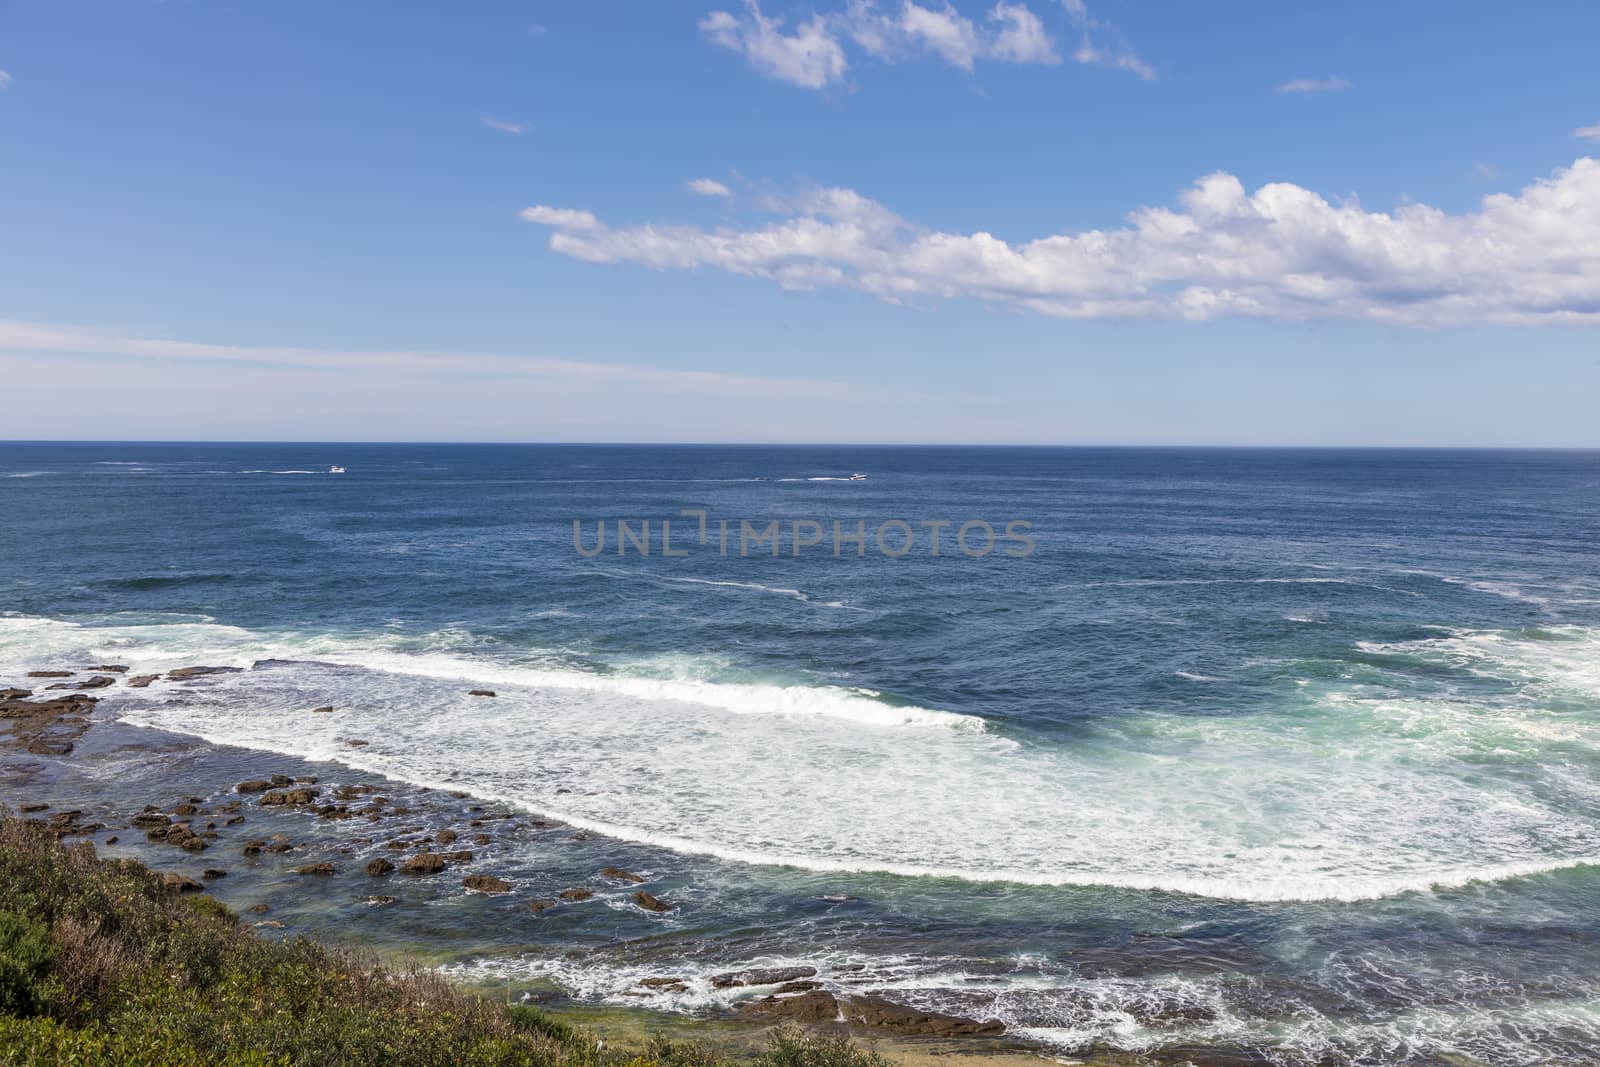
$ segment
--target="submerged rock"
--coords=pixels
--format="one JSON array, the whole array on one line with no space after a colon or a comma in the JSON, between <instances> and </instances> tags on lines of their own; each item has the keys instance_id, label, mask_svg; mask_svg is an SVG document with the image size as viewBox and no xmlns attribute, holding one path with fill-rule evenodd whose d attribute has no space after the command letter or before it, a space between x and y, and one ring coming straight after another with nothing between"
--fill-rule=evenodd
<instances>
[{"instance_id":1,"label":"submerged rock","mask_svg":"<svg viewBox=\"0 0 1600 1067\"><path fill-rule=\"evenodd\" d=\"M504 893L510 891L512 887L511 883L504 879L488 875L475 874L466 876L462 882L463 887L475 891L492 894Z\"/></svg>"},{"instance_id":2,"label":"submerged rock","mask_svg":"<svg viewBox=\"0 0 1600 1067\"><path fill-rule=\"evenodd\" d=\"M652 912L663 913L673 909L674 905L664 901L643 890L638 890L632 896L633 901L640 907Z\"/></svg>"},{"instance_id":3,"label":"submerged rock","mask_svg":"<svg viewBox=\"0 0 1600 1067\"><path fill-rule=\"evenodd\" d=\"M571 901L583 901L591 899L594 895L593 891L587 888L579 887L564 889L558 894L561 899Z\"/></svg>"},{"instance_id":4,"label":"submerged rock","mask_svg":"<svg viewBox=\"0 0 1600 1067\"><path fill-rule=\"evenodd\" d=\"M299 875L331 875L336 873L336 866L330 862L319 862L302 866L296 869L295 873Z\"/></svg>"},{"instance_id":5,"label":"submerged rock","mask_svg":"<svg viewBox=\"0 0 1600 1067\"><path fill-rule=\"evenodd\" d=\"M170 680L180 681L202 676L225 673L241 673L243 668L227 666L194 666L176 669L167 673Z\"/></svg>"},{"instance_id":6,"label":"submerged rock","mask_svg":"<svg viewBox=\"0 0 1600 1067\"><path fill-rule=\"evenodd\" d=\"M634 873L617 867L604 867L598 873L600 877L636 884L643 883L646 879Z\"/></svg>"},{"instance_id":7,"label":"submerged rock","mask_svg":"<svg viewBox=\"0 0 1600 1067\"><path fill-rule=\"evenodd\" d=\"M365 870L367 875L377 877L385 875L395 870L395 864L384 858L380 857L372 860L367 864Z\"/></svg>"},{"instance_id":8,"label":"submerged rock","mask_svg":"<svg viewBox=\"0 0 1600 1067\"><path fill-rule=\"evenodd\" d=\"M458 835L455 831L447 829L435 834L435 840L440 844L450 844L457 840Z\"/></svg>"},{"instance_id":9,"label":"submerged rock","mask_svg":"<svg viewBox=\"0 0 1600 1067\"><path fill-rule=\"evenodd\" d=\"M536 899L528 902L528 910L536 914L549 909L556 907L558 902L554 900L544 899Z\"/></svg>"}]
</instances>

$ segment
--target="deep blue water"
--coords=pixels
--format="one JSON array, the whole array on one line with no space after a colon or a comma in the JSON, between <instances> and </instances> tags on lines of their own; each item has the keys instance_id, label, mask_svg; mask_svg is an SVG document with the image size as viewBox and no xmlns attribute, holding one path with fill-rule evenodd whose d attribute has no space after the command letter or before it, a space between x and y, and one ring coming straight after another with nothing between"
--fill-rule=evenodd
<instances>
[{"instance_id":1,"label":"deep blue water","mask_svg":"<svg viewBox=\"0 0 1600 1067\"><path fill-rule=\"evenodd\" d=\"M118 444L0 446L0 681L50 658L98 655L146 668L284 658L299 666L235 675L181 704L153 689L106 700L127 721L468 790L596 830L672 885L686 905L666 921L625 914L562 926L558 945L474 950L461 964L473 974L550 978L597 998L628 993L644 964L606 950L622 921L651 946L648 967L699 975L744 959L804 960L927 1005L1000 1016L1020 1033L1071 1051L1213 1042L1258 1050L1280 1062L1427 1062L1456 1053L1491 1063L1580 1062L1600 1048L1600 559L1600 452ZM961 552L955 531L980 519L1001 535L987 554ZM650 523L650 555L617 550L616 519ZM778 523L781 547L739 550L740 523ZM651 1002L688 1011L716 1000L704 983ZM337 724L272 713L311 702L341 705ZM833 550L833 524L868 531L864 554ZM662 520L685 556L662 557ZM466 697L470 682L496 689L493 703ZM926 522L948 522L932 555ZM383 738L352 754L342 736Z\"/></svg>"}]
</instances>

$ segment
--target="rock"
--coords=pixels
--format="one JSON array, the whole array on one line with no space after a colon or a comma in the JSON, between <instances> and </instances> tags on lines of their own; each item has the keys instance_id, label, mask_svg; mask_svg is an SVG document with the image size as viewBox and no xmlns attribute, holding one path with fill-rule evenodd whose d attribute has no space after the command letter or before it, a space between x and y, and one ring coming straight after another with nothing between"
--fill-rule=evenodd
<instances>
[{"instance_id":1,"label":"rock","mask_svg":"<svg viewBox=\"0 0 1600 1067\"><path fill-rule=\"evenodd\" d=\"M528 906L528 910L536 914L557 906L557 901L546 899L536 899L529 902Z\"/></svg>"},{"instance_id":2,"label":"rock","mask_svg":"<svg viewBox=\"0 0 1600 1067\"><path fill-rule=\"evenodd\" d=\"M447 864L444 858L436 854L430 853L421 853L410 858L401 866L400 870L406 873L415 874L433 874L444 870Z\"/></svg>"},{"instance_id":3,"label":"rock","mask_svg":"<svg viewBox=\"0 0 1600 1067\"><path fill-rule=\"evenodd\" d=\"M115 684L116 679L109 675L98 675L76 684L73 688L80 690L91 690L105 688Z\"/></svg>"},{"instance_id":4,"label":"rock","mask_svg":"<svg viewBox=\"0 0 1600 1067\"><path fill-rule=\"evenodd\" d=\"M460 850L441 854L442 858L453 863L469 863L473 861L474 857L474 853L469 850Z\"/></svg>"},{"instance_id":5,"label":"rock","mask_svg":"<svg viewBox=\"0 0 1600 1067\"><path fill-rule=\"evenodd\" d=\"M738 1007L740 1011L764 1017L771 1017L816 1023L833 1023L840 1017L840 1005L833 995L823 990L815 990L794 996L771 996L745 1002Z\"/></svg>"},{"instance_id":6,"label":"rock","mask_svg":"<svg viewBox=\"0 0 1600 1067\"><path fill-rule=\"evenodd\" d=\"M397 898L393 896L383 895L372 895L364 898L364 903L369 906L387 906L395 903Z\"/></svg>"},{"instance_id":7,"label":"rock","mask_svg":"<svg viewBox=\"0 0 1600 1067\"><path fill-rule=\"evenodd\" d=\"M185 893L203 891L204 887L201 883L177 873L167 873L162 875L162 884L165 889L172 892Z\"/></svg>"},{"instance_id":8,"label":"rock","mask_svg":"<svg viewBox=\"0 0 1600 1067\"><path fill-rule=\"evenodd\" d=\"M446 829L435 835L435 840L440 844L449 844L454 842L458 836L456 832L452 830Z\"/></svg>"},{"instance_id":9,"label":"rock","mask_svg":"<svg viewBox=\"0 0 1600 1067\"><path fill-rule=\"evenodd\" d=\"M687 992L688 986L685 980L675 977L648 977L640 980L638 984L642 987L649 989L672 992Z\"/></svg>"},{"instance_id":10,"label":"rock","mask_svg":"<svg viewBox=\"0 0 1600 1067\"><path fill-rule=\"evenodd\" d=\"M493 698L497 695L493 690L475 689L469 692L469 695L476 697L488 697Z\"/></svg>"},{"instance_id":11,"label":"rock","mask_svg":"<svg viewBox=\"0 0 1600 1067\"><path fill-rule=\"evenodd\" d=\"M721 988L773 985L815 977L818 971L815 967L801 965L790 967L754 968L714 975L711 980L714 987Z\"/></svg>"},{"instance_id":12,"label":"rock","mask_svg":"<svg viewBox=\"0 0 1600 1067\"><path fill-rule=\"evenodd\" d=\"M156 674L130 677L127 681L128 686L134 688L145 688L155 681L160 679L162 675Z\"/></svg>"},{"instance_id":13,"label":"rock","mask_svg":"<svg viewBox=\"0 0 1600 1067\"><path fill-rule=\"evenodd\" d=\"M265 842L252 841L246 843L242 849L242 854L246 856L255 856L260 854L263 850Z\"/></svg>"},{"instance_id":14,"label":"rock","mask_svg":"<svg viewBox=\"0 0 1600 1067\"><path fill-rule=\"evenodd\" d=\"M873 1027L926 1036L951 1037L1001 1034L1006 1027L996 1020L979 1021L933 1012L927 1012L891 1002L880 997L868 995L850 998L843 1012L847 1021Z\"/></svg>"},{"instance_id":15,"label":"rock","mask_svg":"<svg viewBox=\"0 0 1600 1067\"><path fill-rule=\"evenodd\" d=\"M508 892L512 887L509 881L497 877L475 873L464 878L462 884L464 888L480 892L494 894Z\"/></svg>"},{"instance_id":16,"label":"rock","mask_svg":"<svg viewBox=\"0 0 1600 1067\"><path fill-rule=\"evenodd\" d=\"M330 862L319 862L302 866L296 869L295 873L299 875L331 875L336 873L336 866Z\"/></svg>"},{"instance_id":17,"label":"rock","mask_svg":"<svg viewBox=\"0 0 1600 1067\"><path fill-rule=\"evenodd\" d=\"M333 713L335 709L333 706L323 706L312 709L312 713L317 714L326 714Z\"/></svg>"},{"instance_id":18,"label":"rock","mask_svg":"<svg viewBox=\"0 0 1600 1067\"><path fill-rule=\"evenodd\" d=\"M626 870L614 867L605 867L598 872L600 877L636 884L644 882L645 878Z\"/></svg>"},{"instance_id":19,"label":"rock","mask_svg":"<svg viewBox=\"0 0 1600 1067\"><path fill-rule=\"evenodd\" d=\"M273 791L261 795L260 803L265 806L303 806L312 804L320 792L317 788L303 787L298 789Z\"/></svg>"},{"instance_id":20,"label":"rock","mask_svg":"<svg viewBox=\"0 0 1600 1067\"><path fill-rule=\"evenodd\" d=\"M240 673L244 669L236 667L192 666L178 669L168 672L168 679L176 681L180 681L202 676L223 673Z\"/></svg>"},{"instance_id":21,"label":"rock","mask_svg":"<svg viewBox=\"0 0 1600 1067\"><path fill-rule=\"evenodd\" d=\"M256 903L246 910L250 912L260 914L264 914L270 912L270 907L264 903Z\"/></svg>"},{"instance_id":22,"label":"rock","mask_svg":"<svg viewBox=\"0 0 1600 1067\"><path fill-rule=\"evenodd\" d=\"M583 901L591 899L594 895L593 891L587 888L576 887L563 890L558 894L561 899L571 901Z\"/></svg>"},{"instance_id":23,"label":"rock","mask_svg":"<svg viewBox=\"0 0 1600 1067\"><path fill-rule=\"evenodd\" d=\"M380 857L372 860L366 865L365 871L370 876L377 877L385 875L395 870L395 865L387 859Z\"/></svg>"},{"instance_id":24,"label":"rock","mask_svg":"<svg viewBox=\"0 0 1600 1067\"><path fill-rule=\"evenodd\" d=\"M92 671L121 674L125 674L130 669L125 665L107 664L87 668Z\"/></svg>"},{"instance_id":25,"label":"rock","mask_svg":"<svg viewBox=\"0 0 1600 1067\"><path fill-rule=\"evenodd\" d=\"M45 811L49 809L50 805L42 803L29 803L20 806L19 811L24 814L30 814Z\"/></svg>"},{"instance_id":26,"label":"rock","mask_svg":"<svg viewBox=\"0 0 1600 1067\"><path fill-rule=\"evenodd\" d=\"M254 793L265 792L273 787L273 783L266 779L254 779L238 783L234 788L237 793Z\"/></svg>"},{"instance_id":27,"label":"rock","mask_svg":"<svg viewBox=\"0 0 1600 1067\"><path fill-rule=\"evenodd\" d=\"M645 891L639 890L632 895L632 899L637 905L646 910L657 913L662 913L672 910L674 905L664 901Z\"/></svg>"},{"instance_id":28,"label":"rock","mask_svg":"<svg viewBox=\"0 0 1600 1067\"><path fill-rule=\"evenodd\" d=\"M486 833L477 833L473 835L473 840L477 845L484 846L489 845L493 839L491 835Z\"/></svg>"},{"instance_id":29,"label":"rock","mask_svg":"<svg viewBox=\"0 0 1600 1067\"><path fill-rule=\"evenodd\" d=\"M32 696L32 690L16 688L7 688L5 689L0 689L0 701L19 700Z\"/></svg>"},{"instance_id":30,"label":"rock","mask_svg":"<svg viewBox=\"0 0 1600 1067\"><path fill-rule=\"evenodd\" d=\"M116 835L111 835L105 839L104 843L108 846L117 844L120 838Z\"/></svg>"},{"instance_id":31,"label":"rock","mask_svg":"<svg viewBox=\"0 0 1600 1067\"><path fill-rule=\"evenodd\" d=\"M211 868L203 871L202 876L204 879L213 880L227 876L227 870Z\"/></svg>"},{"instance_id":32,"label":"rock","mask_svg":"<svg viewBox=\"0 0 1600 1067\"><path fill-rule=\"evenodd\" d=\"M146 812L133 815L129 821L133 826L142 828L163 827L168 826L172 820L165 814Z\"/></svg>"},{"instance_id":33,"label":"rock","mask_svg":"<svg viewBox=\"0 0 1600 1067\"><path fill-rule=\"evenodd\" d=\"M32 678L50 679L71 677L74 672L62 670L39 670L27 672L27 677Z\"/></svg>"}]
</instances>

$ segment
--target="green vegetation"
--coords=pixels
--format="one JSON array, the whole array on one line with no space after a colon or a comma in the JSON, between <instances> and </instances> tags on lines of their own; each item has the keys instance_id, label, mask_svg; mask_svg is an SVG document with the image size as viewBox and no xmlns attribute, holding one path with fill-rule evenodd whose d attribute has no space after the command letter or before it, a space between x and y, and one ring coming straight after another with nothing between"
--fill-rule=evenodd
<instances>
[{"instance_id":1,"label":"green vegetation","mask_svg":"<svg viewBox=\"0 0 1600 1067\"><path fill-rule=\"evenodd\" d=\"M397 971L363 956L300 939L272 943L241 927L227 908L208 896L178 894L138 863L97 859L90 845L64 847L42 830L0 813L0 1064L242 1065L433 1065L573 1067L720 1067L724 1060L699 1045L656 1039L643 1049L619 1048L536 1008L503 1006L456 990L431 971ZM754 1067L888 1067L888 1061L841 1038L814 1037L779 1029L749 1063Z\"/></svg>"}]
</instances>

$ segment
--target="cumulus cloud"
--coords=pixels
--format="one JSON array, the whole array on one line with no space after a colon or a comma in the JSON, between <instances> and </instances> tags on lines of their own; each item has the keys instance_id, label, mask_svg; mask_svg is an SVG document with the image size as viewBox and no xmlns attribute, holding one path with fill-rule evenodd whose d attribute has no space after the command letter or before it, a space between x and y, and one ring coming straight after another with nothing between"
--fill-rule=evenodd
<instances>
[{"instance_id":1,"label":"cumulus cloud","mask_svg":"<svg viewBox=\"0 0 1600 1067\"><path fill-rule=\"evenodd\" d=\"M1283 321L1350 319L1404 326L1566 323L1600 324L1600 161L1584 158L1517 193L1486 196L1474 212L1456 215L1411 202L1392 212L1368 212L1354 199L1332 201L1292 183L1269 183L1250 193L1232 174L1212 173L1182 193L1177 207L1140 207L1118 228L1061 233L1014 244L986 232L956 233L924 229L850 189L817 189L804 194L765 224L709 229L679 223L611 226L587 212L539 206L522 213L523 218L550 227L549 248L594 263L632 263L658 269L712 268L771 280L786 288L848 287L900 304L961 297L1071 319L1247 317Z\"/></svg>"},{"instance_id":2,"label":"cumulus cloud","mask_svg":"<svg viewBox=\"0 0 1600 1067\"><path fill-rule=\"evenodd\" d=\"M519 135L525 132L527 127L523 123L498 119L488 116L481 116L480 121L484 126L514 135Z\"/></svg>"},{"instance_id":3,"label":"cumulus cloud","mask_svg":"<svg viewBox=\"0 0 1600 1067\"><path fill-rule=\"evenodd\" d=\"M1352 88L1354 84L1343 77L1334 76L1322 79L1297 78L1277 86L1278 93L1311 93L1337 91Z\"/></svg>"},{"instance_id":4,"label":"cumulus cloud","mask_svg":"<svg viewBox=\"0 0 1600 1067\"><path fill-rule=\"evenodd\" d=\"M698 195L712 197L732 197L732 190L725 184L712 178L698 178L687 182L686 187L689 191Z\"/></svg>"},{"instance_id":5,"label":"cumulus cloud","mask_svg":"<svg viewBox=\"0 0 1600 1067\"><path fill-rule=\"evenodd\" d=\"M920 3L915 0L849 0L843 8L794 21L764 13L757 0L745 0L742 11L715 10L700 20L700 29L713 43L743 55L753 68L768 76L807 88L823 88L843 81L850 68L851 51L889 64L928 56L965 71L973 71L979 62L1049 65L1062 62L1055 39L1038 13L1018 0L1000 0L980 16L963 14L948 0ZM1081 0L1063 0L1068 18L1080 41L1071 57L1075 62L1119 67L1149 79L1155 72L1132 52L1109 25L1091 17Z\"/></svg>"},{"instance_id":6,"label":"cumulus cloud","mask_svg":"<svg viewBox=\"0 0 1600 1067\"><path fill-rule=\"evenodd\" d=\"M1571 132L1574 137L1600 142L1600 121L1592 125L1576 128Z\"/></svg>"}]
</instances>

